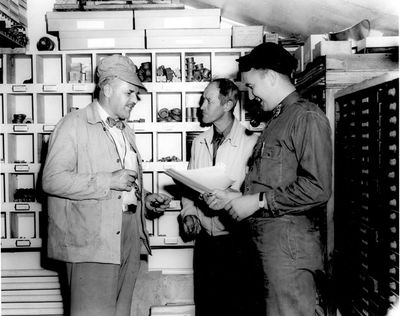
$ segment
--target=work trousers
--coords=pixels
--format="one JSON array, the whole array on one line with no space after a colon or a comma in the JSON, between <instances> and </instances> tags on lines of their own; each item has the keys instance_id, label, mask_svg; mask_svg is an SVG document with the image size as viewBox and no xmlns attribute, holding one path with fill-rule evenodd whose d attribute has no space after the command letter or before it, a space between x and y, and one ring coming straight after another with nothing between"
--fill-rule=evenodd
<instances>
[{"instance_id":1,"label":"work trousers","mask_svg":"<svg viewBox=\"0 0 400 316\"><path fill-rule=\"evenodd\" d=\"M260 301L257 302L257 295L253 277L256 271L250 267L253 252L250 250L248 240L242 236L235 233L221 236L211 236L204 232L202 232L196 239L194 251L194 295L196 311L196 316L252 316L261 315L255 311L260 310Z\"/></svg>"},{"instance_id":2,"label":"work trousers","mask_svg":"<svg viewBox=\"0 0 400 316\"><path fill-rule=\"evenodd\" d=\"M141 245L136 214L129 212L124 212L123 216L121 232L121 264L110 264L85 262L83 263L67 263L67 274L70 291L70 316L130 316L133 291L140 266L140 249Z\"/></svg>"},{"instance_id":3,"label":"work trousers","mask_svg":"<svg viewBox=\"0 0 400 316\"><path fill-rule=\"evenodd\" d=\"M247 220L250 227L252 237L263 272L265 307L265 316L310 316L315 315L316 301L316 289L314 277L314 271L323 269L322 253L319 229L305 216L296 216L287 215L277 218L254 217Z\"/></svg>"}]
</instances>

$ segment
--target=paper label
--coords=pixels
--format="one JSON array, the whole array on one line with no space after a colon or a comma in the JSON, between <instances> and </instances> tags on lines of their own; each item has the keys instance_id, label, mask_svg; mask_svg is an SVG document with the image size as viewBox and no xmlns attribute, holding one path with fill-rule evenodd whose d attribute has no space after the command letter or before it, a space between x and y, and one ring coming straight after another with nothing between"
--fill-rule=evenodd
<instances>
[{"instance_id":1,"label":"paper label","mask_svg":"<svg viewBox=\"0 0 400 316\"><path fill-rule=\"evenodd\" d=\"M115 39L113 38L97 38L95 39L88 39L88 48L114 48L115 46Z\"/></svg>"},{"instance_id":2,"label":"paper label","mask_svg":"<svg viewBox=\"0 0 400 316\"><path fill-rule=\"evenodd\" d=\"M81 21L77 21L77 29L91 30L104 29L104 21L95 21L89 20L87 21L83 20Z\"/></svg>"}]
</instances>

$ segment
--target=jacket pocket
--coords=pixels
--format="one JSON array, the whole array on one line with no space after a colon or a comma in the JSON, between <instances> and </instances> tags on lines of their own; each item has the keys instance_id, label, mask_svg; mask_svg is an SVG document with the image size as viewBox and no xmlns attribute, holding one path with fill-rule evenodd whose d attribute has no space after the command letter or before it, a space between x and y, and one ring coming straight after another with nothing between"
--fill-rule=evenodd
<instances>
[{"instance_id":1,"label":"jacket pocket","mask_svg":"<svg viewBox=\"0 0 400 316\"><path fill-rule=\"evenodd\" d=\"M101 202L94 200L85 200L83 201L69 201L70 206L67 212L67 226L66 245L74 247L83 247L89 245L93 246L101 240L99 235L101 228Z\"/></svg>"}]
</instances>

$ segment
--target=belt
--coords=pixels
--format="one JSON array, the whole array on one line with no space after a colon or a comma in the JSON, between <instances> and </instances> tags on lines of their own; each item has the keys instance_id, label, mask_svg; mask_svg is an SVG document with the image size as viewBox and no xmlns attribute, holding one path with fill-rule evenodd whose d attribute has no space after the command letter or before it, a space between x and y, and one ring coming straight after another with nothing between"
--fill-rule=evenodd
<instances>
[{"instance_id":1,"label":"belt","mask_svg":"<svg viewBox=\"0 0 400 316\"><path fill-rule=\"evenodd\" d=\"M134 204L130 204L126 206L128 207L127 208L125 212L128 213L136 213L137 207L138 206Z\"/></svg>"}]
</instances>

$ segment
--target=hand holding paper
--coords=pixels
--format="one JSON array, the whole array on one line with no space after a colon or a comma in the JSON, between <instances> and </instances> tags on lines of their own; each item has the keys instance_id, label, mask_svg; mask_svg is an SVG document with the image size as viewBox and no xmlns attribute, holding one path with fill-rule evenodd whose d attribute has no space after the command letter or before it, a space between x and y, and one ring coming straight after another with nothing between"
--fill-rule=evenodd
<instances>
[{"instance_id":1,"label":"hand holding paper","mask_svg":"<svg viewBox=\"0 0 400 316\"><path fill-rule=\"evenodd\" d=\"M221 164L215 166L195 169L179 170L172 168L165 169L165 173L171 177L175 180L195 190L201 194L208 193L212 193L215 189L224 190L230 186L234 181L228 177L225 172L225 165Z\"/></svg>"}]
</instances>

